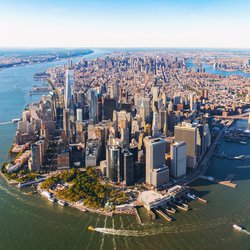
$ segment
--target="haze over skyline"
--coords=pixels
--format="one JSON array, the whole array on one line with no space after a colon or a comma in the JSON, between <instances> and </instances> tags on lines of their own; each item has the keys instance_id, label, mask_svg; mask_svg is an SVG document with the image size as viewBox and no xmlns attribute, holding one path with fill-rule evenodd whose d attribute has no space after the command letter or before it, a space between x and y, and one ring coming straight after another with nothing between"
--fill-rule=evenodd
<instances>
[{"instance_id":1,"label":"haze over skyline","mask_svg":"<svg viewBox=\"0 0 250 250\"><path fill-rule=\"evenodd\" d=\"M27 0L19 1L15 0L7 1L0 0L0 10L1 36L0 47L115 47L185 47L250 48L250 34L248 30L250 22L248 15L250 2L245 0L214 0L206 1L190 0L166 1L161 0L151 1L133 0L121 1L107 0L77 1L53 0L35 1Z\"/></svg>"}]
</instances>

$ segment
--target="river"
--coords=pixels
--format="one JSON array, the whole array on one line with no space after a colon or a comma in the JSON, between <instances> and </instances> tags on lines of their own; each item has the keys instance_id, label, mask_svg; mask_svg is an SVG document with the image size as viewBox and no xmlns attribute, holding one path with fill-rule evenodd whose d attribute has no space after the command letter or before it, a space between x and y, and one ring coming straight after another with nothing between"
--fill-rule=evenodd
<instances>
[{"instance_id":1,"label":"river","mask_svg":"<svg viewBox=\"0 0 250 250\"><path fill-rule=\"evenodd\" d=\"M250 230L250 144L244 145L221 141L220 152L239 154L246 154L246 160L232 161L213 157L211 165L206 174L221 180L230 174L234 174L234 181L239 186L235 189L201 180L194 182L192 186L196 193L209 201L206 205L195 201L190 203L192 210L186 213L180 212L173 216L177 221L169 223L161 219L151 220L145 211L141 208L140 213L142 217L143 225L138 225L134 216L121 216L107 217L99 215L81 212L73 208L63 207L51 203L37 195L28 196L14 187L7 185L4 180L0 177L0 249L138 249L250 249L250 238L248 234L236 232L232 229L232 224L236 223L243 225ZM64 61L33 65L23 67L11 68L0 71L0 122L7 122L14 118L18 118L26 104L31 102L28 92L34 83L33 74L54 66L68 62ZM16 124L8 123L0 126L0 161L4 161L15 132ZM91 58L105 55L108 51L102 50L90 55L84 57ZM86 228L90 225L98 228L98 232L89 232ZM246 122L239 121L235 126L246 127Z\"/></svg>"}]
</instances>

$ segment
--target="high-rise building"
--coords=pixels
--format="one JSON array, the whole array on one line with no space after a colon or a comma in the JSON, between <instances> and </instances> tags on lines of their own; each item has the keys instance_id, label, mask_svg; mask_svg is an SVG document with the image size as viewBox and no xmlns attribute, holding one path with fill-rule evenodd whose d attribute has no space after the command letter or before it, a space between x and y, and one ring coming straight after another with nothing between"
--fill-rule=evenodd
<instances>
[{"instance_id":1,"label":"high-rise building","mask_svg":"<svg viewBox=\"0 0 250 250\"><path fill-rule=\"evenodd\" d=\"M166 126L167 120L167 110L165 108L161 108L159 111L159 128L162 132L164 129L165 124Z\"/></svg>"},{"instance_id":2,"label":"high-rise building","mask_svg":"<svg viewBox=\"0 0 250 250\"><path fill-rule=\"evenodd\" d=\"M120 179L121 167L121 150L119 146L115 145L110 145L106 148L106 152L107 170L107 177L113 182L119 182L121 178Z\"/></svg>"},{"instance_id":3,"label":"high-rise building","mask_svg":"<svg viewBox=\"0 0 250 250\"><path fill-rule=\"evenodd\" d=\"M170 171L171 175L175 178L178 178L186 174L186 158L187 160L186 151L186 145L184 142L180 141L177 141L170 145L170 148L171 164Z\"/></svg>"},{"instance_id":4,"label":"high-rise building","mask_svg":"<svg viewBox=\"0 0 250 250\"><path fill-rule=\"evenodd\" d=\"M152 88L153 102L153 103L158 101L159 89L159 87L157 86L153 86Z\"/></svg>"},{"instance_id":5,"label":"high-rise building","mask_svg":"<svg viewBox=\"0 0 250 250\"><path fill-rule=\"evenodd\" d=\"M159 136L159 120L158 111L156 109L155 107L153 115L152 130L152 136L155 137Z\"/></svg>"},{"instance_id":6,"label":"high-rise building","mask_svg":"<svg viewBox=\"0 0 250 250\"><path fill-rule=\"evenodd\" d=\"M97 90L93 88L91 90L90 88L89 97L90 102L89 113L89 118L93 120L95 122L97 122Z\"/></svg>"},{"instance_id":7,"label":"high-rise building","mask_svg":"<svg viewBox=\"0 0 250 250\"><path fill-rule=\"evenodd\" d=\"M29 162L29 169L32 171L38 171L42 166L44 154L44 142L45 141L41 140L35 143L31 144L31 160Z\"/></svg>"},{"instance_id":8,"label":"high-rise building","mask_svg":"<svg viewBox=\"0 0 250 250\"><path fill-rule=\"evenodd\" d=\"M122 151L123 158L122 156L123 173L123 179L126 183L126 185L131 186L129 185L134 185L134 161L133 157L134 157L132 153L127 149L126 149Z\"/></svg>"},{"instance_id":9,"label":"high-rise building","mask_svg":"<svg viewBox=\"0 0 250 250\"><path fill-rule=\"evenodd\" d=\"M76 114L77 112L77 121L78 121L82 122L83 118L82 113L82 108L78 108Z\"/></svg>"},{"instance_id":10,"label":"high-rise building","mask_svg":"<svg viewBox=\"0 0 250 250\"><path fill-rule=\"evenodd\" d=\"M146 183L150 184L151 185L157 186L165 184L168 182L167 169L168 169L165 164L166 142L164 139L159 138L155 138L145 137L144 142L146 150ZM158 184L156 183L159 176L160 179ZM166 178L163 182L163 180L162 176Z\"/></svg>"},{"instance_id":11,"label":"high-rise building","mask_svg":"<svg viewBox=\"0 0 250 250\"><path fill-rule=\"evenodd\" d=\"M67 69L65 74L66 74L65 90L64 97L64 101L65 107L67 110L70 106L70 104L72 96L72 92L71 90L74 84L74 70L71 70Z\"/></svg>"},{"instance_id":12,"label":"high-rise building","mask_svg":"<svg viewBox=\"0 0 250 250\"><path fill-rule=\"evenodd\" d=\"M193 168L196 166L197 158L197 136L198 134L197 127L193 126L191 125L193 124L183 123L180 125L175 126L175 140L178 141L182 141L186 143L187 153L187 167L192 168Z\"/></svg>"},{"instance_id":13,"label":"high-rise building","mask_svg":"<svg viewBox=\"0 0 250 250\"><path fill-rule=\"evenodd\" d=\"M144 121L146 120L146 112L143 100L141 103L140 109L139 112L140 110L139 114L143 122Z\"/></svg>"},{"instance_id":14,"label":"high-rise building","mask_svg":"<svg viewBox=\"0 0 250 250\"><path fill-rule=\"evenodd\" d=\"M111 120L112 122L113 116L113 111L116 110L117 106L117 100L110 98L105 98L104 103L104 120Z\"/></svg>"}]
</instances>

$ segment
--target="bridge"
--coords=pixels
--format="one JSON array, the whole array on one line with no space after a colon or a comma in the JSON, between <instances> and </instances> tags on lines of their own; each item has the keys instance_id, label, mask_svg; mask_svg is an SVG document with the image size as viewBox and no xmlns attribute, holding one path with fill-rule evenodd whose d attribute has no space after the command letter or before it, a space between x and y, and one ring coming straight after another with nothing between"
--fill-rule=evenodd
<instances>
[{"instance_id":1,"label":"bridge","mask_svg":"<svg viewBox=\"0 0 250 250\"><path fill-rule=\"evenodd\" d=\"M212 117L219 119L234 120L249 120L250 122L250 112L246 112L248 113L239 114L241 115L226 116L220 116L216 115Z\"/></svg>"}]
</instances>

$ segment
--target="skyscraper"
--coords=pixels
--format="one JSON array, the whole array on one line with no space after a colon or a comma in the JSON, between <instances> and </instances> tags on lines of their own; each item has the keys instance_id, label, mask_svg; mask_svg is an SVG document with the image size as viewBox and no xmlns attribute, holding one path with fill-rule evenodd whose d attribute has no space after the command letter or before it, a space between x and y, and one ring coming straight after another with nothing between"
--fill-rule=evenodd
<instances>
[{"instance_id":1,"label":"skyscraper","mask_svg":"<svg viewBox=\"0 0 250 250\"><path fill-rule=\"evenodd\" d=\"M152 135L153 137L157 137L159 134L159 126L158 128L159 124L159 118L157 109L155 107L153 115L152 130Z\"/></svg>"},{"instance_id":2,"label":"skyscraper","mask_svg":"<svg viewBox=\"0 0 250 250\"><path fill-rule=\"evenodd\" d=\"M196 164L197 160L197 138L198 134L197 127L193 126L192 125L192 124L183 123L183 124L176 126L175 127L175 140L178 141L182 141L186 143L187 151L186 149L187 155L187 167L194 168Z\"/></svg>"},{"instance_id":3,"label":"skyscraper","mask_svg":"<svg viewBox=\"0 0 250 250\"><path fill-rule=\"evenodd\" d=\"M146 183L150 184L151 185L157 186L157 187L168 182L169 174L168 168L165 164L166 142L164 139L158 138L154 138L146 137L144 140L146 151Z\"/></svg>"},{"instance_id":4,"label":"skyscraper","mask_svg":"<svg viewBox=\"0 0 250 250\"><path fill-rule=\"evenodd\" d=\"M71 90L74 84L74 70L71 70L67 69L65 74L66 76L65 88L64 99L65 108L68 109L70 106L70 102L72 94L72 91Z\"/></svg>"},{"instance_id":5,"label":"skyscraper","mask_svg":"<svg viewBox=\"0 0 250 250\"><path fill-rule=\"evenodd\" d=\"M121 150L119 146L115 145L110 145L106 148L106 152L107 170L107 177L113 182L119 182L120 180L121 160Z\"/></svg>"},{"instance_id":6,"label":"skyscraper","mask_svg":"<svg viewBox=\"0 0 250 250\"><path fill-rule=\"evenodd\" d=\"M83 118L82 113L82 108L77 108L77 121L78 121L82 122Z\"/></svg>"},{"instance_id":7,"label":"skyscraper","mask_svg":"<svg viewBox=\"0 0 250 250\"><path fill-rule=\"evenodd\" d=\"M122 153L122 159L123 175L123 179L126 183L126 185L134 185L134 161L133 157L134 157L132 153L127 149L124 149Z\"/></svg>"},{"instance_id":8,"label":"skyscraper","mask_svg":"<svg viewBox=\"0 0 250 250\"><path fill-rule=\"evenodd\" d=\"M92 118L94 122L97 122L97 90L93 88L91 90L90 88L89 97L90 102L89 113L89 117L91 120Z\"/></svg>"},{"instance_id":9,"label":"skyscraper","mask_svg":"<svg viewBox=\"0 0 250 250\"><path fill-rule=\"evenodd\" d=\"M170 148L171 164L170 172L173 177L178 178L186 174L186 145L185 143L180 141L176 141L176 142L172 144Z\"/></svg>"}]
</instances>

